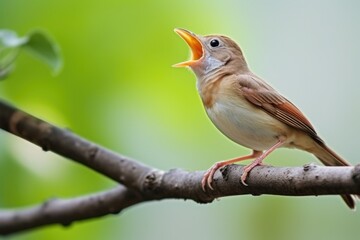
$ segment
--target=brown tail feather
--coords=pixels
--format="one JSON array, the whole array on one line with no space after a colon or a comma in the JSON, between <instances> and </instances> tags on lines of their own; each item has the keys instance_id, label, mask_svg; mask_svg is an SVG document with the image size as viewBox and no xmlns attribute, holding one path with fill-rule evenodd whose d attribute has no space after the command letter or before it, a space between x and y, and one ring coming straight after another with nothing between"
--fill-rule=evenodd
<instances>
[{"instance_id":1,"label":"brown tail feather","mask_svg":"<svg viewBox=\"0 0 360 240\"><path fill-rule=\"evenodd\" d=\"M315 152L312 153L325 165L328 166L350 166L352 165L338 155L332 150L324 144L322 143L317 143L317 147ZM355 207L355 196L353 195L341 195L341 196L349 208L354 209Z\"/></svg>"}]
</instances>

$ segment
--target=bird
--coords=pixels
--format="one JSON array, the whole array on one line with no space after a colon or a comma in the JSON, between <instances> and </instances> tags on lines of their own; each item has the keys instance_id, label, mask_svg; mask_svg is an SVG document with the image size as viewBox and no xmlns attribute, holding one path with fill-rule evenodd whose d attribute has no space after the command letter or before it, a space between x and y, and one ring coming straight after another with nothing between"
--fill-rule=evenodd
<instances>
[{"instance_id":1,"label":"bird","mask_svg":"<svg viewBox=\"0 0 360 240\"><path fill-rule=\"evenodd\" d=\"M255 167L263 164L263 160L272 152L279 148L293 148L303 150L314 155L326 166L350 166L351 164L345 160L327 146L324 141L318 135L313 126L304 114L291 102L262 79L250 70L240 47L235 41L224 35L207 35L203 36L182 28L173 29L188 45L191 51L191 56L190 60L174 64L173 67L188 67L193 71L197 79L196 85L207 115L219 131L236 143L252 150L251 154L227 160L217 162L206 171L201 182L202 189L206 192L206 188L214 189L212 185L215 172L224 166L245 160L254 159L251 163L245 166L240 180L247 187L246 179L251 170ZM354 209L356 196L345 194L341 196L350 209Z\"/></svg>"}]
</instances>

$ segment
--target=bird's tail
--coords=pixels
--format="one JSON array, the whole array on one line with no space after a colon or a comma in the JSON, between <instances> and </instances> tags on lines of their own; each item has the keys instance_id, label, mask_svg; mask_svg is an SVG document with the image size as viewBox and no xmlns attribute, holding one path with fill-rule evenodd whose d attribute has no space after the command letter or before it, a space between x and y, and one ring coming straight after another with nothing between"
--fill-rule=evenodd
<instances>
[{"instance_id":1,"label":"bird's tail","mask_svg":"<svg viewBox=\"0 0 360 240\"><path fill-rule=\"evenodd\" d=\"M342 158L332 150L323 143L316 143L317 146L316 149L313 153L324 165L329 166L350 166L352 165ZM354 209L355 207L355 196L353 195L341 195L341 196L349 208Z\"/></svg>"}]
</instances>

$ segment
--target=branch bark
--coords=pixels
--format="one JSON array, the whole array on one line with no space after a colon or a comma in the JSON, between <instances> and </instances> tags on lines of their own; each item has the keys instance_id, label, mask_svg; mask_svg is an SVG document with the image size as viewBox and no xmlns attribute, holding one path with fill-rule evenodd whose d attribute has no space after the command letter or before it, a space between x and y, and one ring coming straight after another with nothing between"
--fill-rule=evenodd
<instances>
[{"instance_id":1,"label":"branch bark","mask_svg":"<svg viewBox=\"0 0 360 240\"><path fill-rule=\"evenodd\" d=\"M0 211L0 234L4 235L55 223L67 225L74 221L102 216L111 213L116 213L132 205L146 201L173 198L180 199L191 199L200 203L209 203L216 198L234 195L250 194L254 195L269 194L294 196L340 194L360 194L360 165L353 167L331 167L317 166L312 164L301 167L281 167L259 166L252 170L247 179L248 186L244 186L239 182L243 166L237 165L230 165L223 168L214 175L214 190L202 191L200 182L204 171L189 172L179 169L164 171L148 166L113 152L86 140L67 130L59 128L32 116L0 100L0 128L27 140L41 147L46 151L52 151L69 159L86 166L121 184L119 187L108 191L87 196L63 200L51 200L39 205L21 210L12 210Z\"/></svg>"},{"instance_id":2,"label":"branch bark","mask_svg":"<svg viewBox=\"0 0 360 240\"><path fill-rule=\"evenodd\" d=\"M53 198L41 204L20 210L6 210L0 211L0 235L6 235L30 229L34 229L41 226L52 224L60 224L64 226L69 226L72 222L102 216L108 214L117 214L122 210L143 200L137 193L122 186L119 186L115 188L107 191L86 196L69 199L57 199Z\"/></svg>"}]
</instances>

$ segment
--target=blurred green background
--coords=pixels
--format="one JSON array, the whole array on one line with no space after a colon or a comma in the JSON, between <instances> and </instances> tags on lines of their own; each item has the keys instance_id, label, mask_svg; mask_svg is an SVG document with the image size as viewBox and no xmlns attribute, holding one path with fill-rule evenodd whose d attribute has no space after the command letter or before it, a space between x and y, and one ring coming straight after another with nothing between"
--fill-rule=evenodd
<instances>
[{"instance_id":1,"label":"blurred green background","mask_svg":"<svg viewBox=\"0 0 360 240\"><path fill-rule=\"evenodd\" d=\"M206 116L195 88L195 78L189 70L171 68L172 64L186 60L189 55L189 47L172 31L176 27L183 27L200 34L220 33L231 36L240 44L253 71L264 78L302 109L311 120L322 137L340 154L354 164L358 162L360 107L359 82L360 28L359 1L183 1L142 1L106 0L102 1L38 0L0 0L0 28L12 29L23 35L33 29L44 29L60 44L64 61L63 71L54 78L46 66L25 53L20 55L15 72L6 81L0 82L0 96L26 111L59 126L70 128L80 135L115 151L161 169L182 168L189 170L207 169L216 161L245 154L250 151L233 143L216 130ZM14 236L10 239L175 239L345 239L356 238L360 221L359 212L349 211L338 196L309 197L242 196L225 198L210 204L200 205L191 201L171 200L147 203L128 209L120 214L76 223L67 228L52 226ZM72 197L114 187L115 183L77 164L50 153L46 153L30 143L0 131L0 208L16 208L38 203L52 197ZM299 166L311 162L319 163L313 156L299 151L282 149L272 154L265 162L275 165Z\"/></svg>"}]
</instances>

